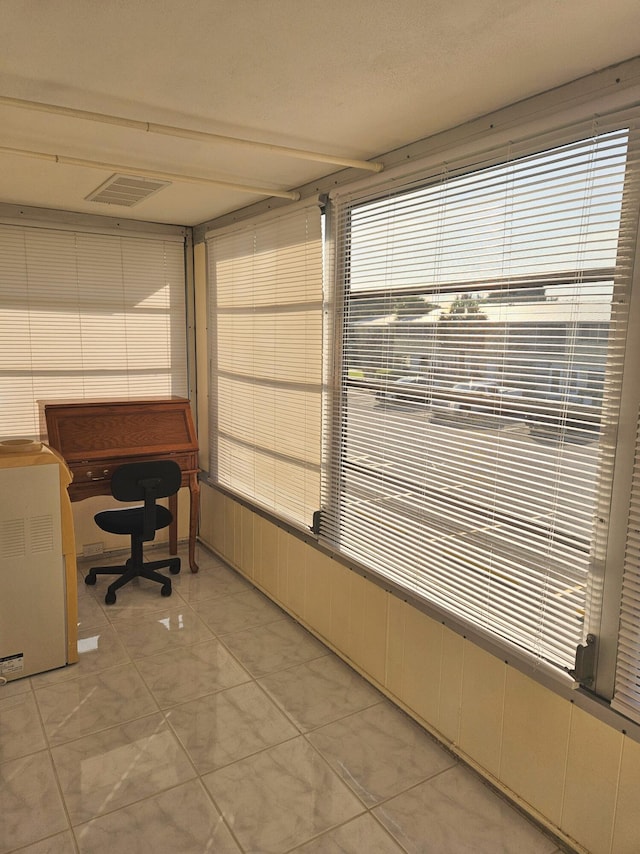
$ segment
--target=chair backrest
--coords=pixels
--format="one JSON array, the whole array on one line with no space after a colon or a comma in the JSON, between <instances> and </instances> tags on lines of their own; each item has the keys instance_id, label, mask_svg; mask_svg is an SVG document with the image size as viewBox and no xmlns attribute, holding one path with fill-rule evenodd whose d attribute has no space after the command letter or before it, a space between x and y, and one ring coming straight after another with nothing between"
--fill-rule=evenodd
<instances>
[{"instance_id":1,"label":"chair backrest","mask_svg":"<svg viewBox=\"0 0 640 854\"><path fill-rule=\"evenodd\" d=\"M113 497L121 501L135 501L167 497L176 493L180 487L182 478L180 466L174 461L170 460L157 460L153 461L127 463L117 468L114 472L111 479L111 489Z\"/></svg>"},{"instance_id":2,"label":"chair backrest","mask_svg":"<svg viewBox=\"0 0 640 854\"><path fill-rule=\"evenodd\" d=\"M117 468L112 475L111 484L112 496L121 501L144 501L144 508L141 538L144 543L154 539L156 530L156 500L175 494L180 487L182 476L180 466L173 460L158 460L125 464Z\"/></svg>"}]
</instances>

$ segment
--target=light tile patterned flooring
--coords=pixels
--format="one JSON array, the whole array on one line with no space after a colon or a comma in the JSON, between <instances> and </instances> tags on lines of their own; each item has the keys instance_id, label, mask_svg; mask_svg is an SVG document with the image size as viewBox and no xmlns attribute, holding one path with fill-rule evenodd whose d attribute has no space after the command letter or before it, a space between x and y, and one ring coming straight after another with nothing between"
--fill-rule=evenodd
<instances>
[{"instance_id":1,"label":"light tile patterned flooring","mask_svg":"<svg viewBox=\"0 0 640 854\"><path fill-rule=\"evenodd\" d=\"M31 854L170 854L220 854L297 852L301 854L463 854L557 854L559 845L524 818L349 667L241 577L200 546L200 573L192 575L185 559L171 598L160 597L158 585L143 581L123 588L114 606L103 605L107 578L88 588L79 575L79 664L0 686L0 854L19 851Z\"/></svg>"}]
</instances>

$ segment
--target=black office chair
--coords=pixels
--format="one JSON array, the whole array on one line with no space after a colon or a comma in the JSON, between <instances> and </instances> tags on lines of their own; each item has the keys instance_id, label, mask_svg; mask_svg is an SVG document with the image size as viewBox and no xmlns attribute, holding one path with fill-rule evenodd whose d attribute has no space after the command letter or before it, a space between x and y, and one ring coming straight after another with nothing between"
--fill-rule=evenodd
<instances>
[{"instance_id":1,"label":"black office chair","mask_svg":"<svg viewBox=\"0 0 640 854\"><path fill-rule=\"evenodd\" d=\"M116 590L138 576L160 583L162 596L170 596L172 591L171 580L155 570L168 567L173 575L180 573L180 558L176 557L145 563L143 557L143 543L153 541L157 531L168 526L173 518L171 512L163 506L156 503L156 499L167 497L176 493L181 486L181 469L176 462L169 460L159 460L126 464L119 467L114 471L111 481L112 496L121 501L144 501L144 505L98 512L94 517L96 524L104 531L115 534L127 534L131 536L131 554L125 565L92 567L85 578L86 585L95 585L97 574L119 574L119 578L108 587L105 597L105 604L113 604L116 600Z\"/></svg>"}]
</instances>

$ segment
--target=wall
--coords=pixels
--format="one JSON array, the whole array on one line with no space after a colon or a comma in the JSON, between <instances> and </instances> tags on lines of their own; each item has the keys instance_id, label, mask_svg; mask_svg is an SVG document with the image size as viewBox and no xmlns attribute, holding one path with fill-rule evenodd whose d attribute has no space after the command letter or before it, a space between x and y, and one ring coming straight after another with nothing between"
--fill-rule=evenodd
<instances>
[{"instance_id":1,"label":"wall","mask_svg":"<svg viewBox=\"0 0 640 854\"><path fill-rule=\"evenodd\" d=\"M316 549L313 544L293 535L203 483L200 538L460 756L532 814L579 850L599 854L638 854L640 850L640 821L637 814L640 791L640 744L557 694Z\"/></svg>"}]
</instances>

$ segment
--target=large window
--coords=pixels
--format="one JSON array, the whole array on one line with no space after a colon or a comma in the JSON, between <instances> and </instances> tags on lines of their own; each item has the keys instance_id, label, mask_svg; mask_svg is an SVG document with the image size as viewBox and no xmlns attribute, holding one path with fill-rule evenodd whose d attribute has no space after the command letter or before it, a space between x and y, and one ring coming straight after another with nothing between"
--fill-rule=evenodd
<instances>
[{"instance_id":1,"label":"large window","mask_svg":"<svg viewBox=\"0 0 640 854\"><path fill-rule=\"evenodd\" d=\"M171 395L187 395L184 238L178 235L169 237L147 236L134 237L39 227L0 225L0 434L4 436L39 436L42 425L42 400Z\"/></svg>"},{"instance_id":2,"label":"large window","mask_svg":"<svg viewBox=\"0 0 640 854\"><path fill-rule=\"evenodd\" d=\"M337 337L340 342L339 381L332 402L330 454L321 533L324 542L415 596L537 659L568 671L574 667L576 649L599 622L600 597L593 594L605 557L637 210L635 137L627 125L531 147L533 154L508 151L482 166L446 170L398 189L335 196L333 237L336 247L338 291L345 299Z\"/></svg>"},{"instance_id":3,"label":"large window","mask_svg":"<svg viewBox=\"0 0 640 854\"><path fill-rule=\"evenodd\" d=\"M211 476L218 484L303 527L309 527L320 502L321 401L322 363L322 254L320 210L316 202L251 220L211 234L207 240L209 299L210 381L210 444Z\"/></svg>"}]
</instances>

